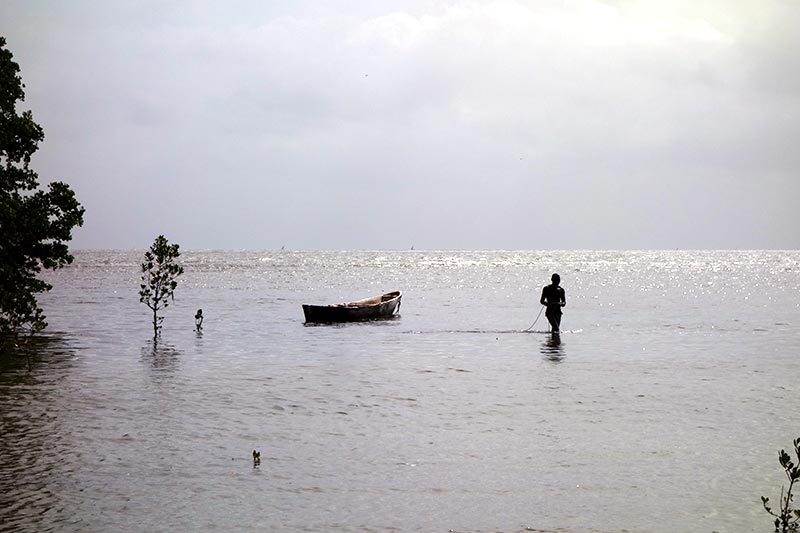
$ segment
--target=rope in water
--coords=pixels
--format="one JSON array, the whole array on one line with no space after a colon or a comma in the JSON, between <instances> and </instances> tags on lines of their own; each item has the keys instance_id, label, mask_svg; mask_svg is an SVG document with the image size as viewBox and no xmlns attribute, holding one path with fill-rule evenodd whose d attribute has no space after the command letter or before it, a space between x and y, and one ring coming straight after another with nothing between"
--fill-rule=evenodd
<instances>
[{"instance_id":1,"label":"rope in water","mask_svg":"<svg viewBox=\"0 0 800 533\"><path fill-rule=\"evenodd\" d=\"M543 310L544 310L545 306L543 304L540 309L539 313L533 323L526 329L522 331L530 331L534 326L540 317Z\"/></svg>"}]
</instances>

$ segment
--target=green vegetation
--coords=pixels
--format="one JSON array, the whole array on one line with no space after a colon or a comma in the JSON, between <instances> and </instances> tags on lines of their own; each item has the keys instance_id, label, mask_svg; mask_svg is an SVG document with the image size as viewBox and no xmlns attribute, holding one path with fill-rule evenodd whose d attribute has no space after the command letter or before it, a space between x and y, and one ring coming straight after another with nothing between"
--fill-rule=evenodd
<instances>
[{"instance_id":1,"label":"green vegetation","mask_svg":"<svg viewBox=\"0 0 800 533\"><path fill-rule=\"evenodd\" d=\"M791 505L793 498L792 490L794 485L800 478L800 466L796 466L792 461L791 457L785 450L781 449L779 453L779 461L789 481L789 487L784 494L784 487L781 488L781 497L779 503L780 505L777 513L772 510L769 505L769 498L761 497L764 508L769 514L775 517L774 523L776 532L785 533L800 530L800 509L793 509ZM799 463L800 461L800 437L793 441L794 450Z\"/></svg>"},{"instance_id":2,"label":"green vegetation","mask_svg":"<svg viewBox=\"0 0 800 533\"><path fill-rule=\"evenodd\" d=\"M37 278L42 268L55 270L73 262L66 243L72 239L72 229L83 224L84 210L67 184L58 181L50 183L46 191L39 189L38 174L29 168L31 157L44 137L43 129L33 120L31 111L17 112L16 103L24 100L24 86L19 75L19 65L13 61L13 54L5 48L6 40L0 36L0 345L10 341L17 343L22 335L26 341L47 325L43 311L38 305L36 295L50 290L53 286Z\"/></svg>"},{"instance_id":3,"label":"green vegetation","mask_svg":"<svg viewBox=\"0 0 800 533\"><path fill-rule=\"evenodd\" d=\"M167 307L170 301L174 301L174 292L177 286L176 278L184 272L184 268L174 261L180 256L178 243L170 245L164 235L159 235L145 255L145 260L141 265L142 276L139 294L140 302L144 303L152 310L153 318L154 338L157 338L164 318L158 315L159 311Z\"/></svg>"}]
</instances>

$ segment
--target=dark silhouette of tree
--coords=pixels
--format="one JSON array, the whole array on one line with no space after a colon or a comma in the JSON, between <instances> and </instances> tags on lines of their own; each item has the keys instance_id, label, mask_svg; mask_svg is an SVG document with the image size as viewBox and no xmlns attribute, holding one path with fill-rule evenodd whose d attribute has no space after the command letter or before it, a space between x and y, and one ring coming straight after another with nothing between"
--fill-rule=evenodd
<instances>
[{"instance_id":1,"label":"dark silhouette of tree","mask_svg":"<svg viewBox=\"0 0 800 533\"><path fill-rule=\"evenodd\" d=\"M142 276L139 294L141 302L146 304L153 311L153 318L154 338L157 338L164 318L158 315L159 311L167 307L170 301L174 301L174 292L177 286L177 279L184 271L183 267L174 261L180 256L178 243L170 245L164 235L159 235L145 255L145 260L141 265Z\"/></svg>"},{"instance_id":2,"label":"dark silhouette of tree","mask_svg":"<svg viewBox=\"0 0 800 533\"><path fill-rule=\"evenodd\" d=\"M785 450L781 449L778 455L780 464L783 469L789 483L788 488L785 492L783 486L781 489L781 495L778 508L775 512L770 506L768 497L761 497L763 507L769 514L775 517L774 522L775 532L782 533L794 532L800 530L800 509L793 508L793 492L794 484L800 481L800 466L794 464L790 455ZM798 461L800 461L800 436L792 442L794 451Z\"/></svg>"},{"instance_id":3,"label":"dark silhouette of tree","mask_svg":"<svg viewBox=\"0 0 800 533\"><path fill-rule=\"evenodd\" d=\"M44 191L39 188L38 175L29 166L33 154L44 137L43 129L33 120L31 111L16 112L17 101L24 101L24 85L19 74L19 65L13 61L13 55L6 47L6 39L0 36L0 344L10 340L17 342L22 334L28 338L48 325L42 310L37 304L36 295L50 290L53 286L37 278L42 268L55 270L73 262L66 243L70 241L72 229L83 224L84 210L67 184L57 181L51 182Z\"/></svg>"}]
</instances>

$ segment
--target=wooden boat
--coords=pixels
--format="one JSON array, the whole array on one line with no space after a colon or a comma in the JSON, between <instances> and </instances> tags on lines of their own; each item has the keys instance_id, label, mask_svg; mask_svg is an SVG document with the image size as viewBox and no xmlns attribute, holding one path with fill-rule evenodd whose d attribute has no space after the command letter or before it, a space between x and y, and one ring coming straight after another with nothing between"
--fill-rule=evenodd
<instances>
[{"instance_id":1,"label":"wooden boat","mask_svg":"<svg viewBox=\"0 0 800 533\"><path fill-rule=\"evenodd\" d=\"M396 291L348 303L325 305L302 305L306 323L328 323L370 320L389 317L399 310L402 296L402 291Z\"/></svg>"}]
</instances>

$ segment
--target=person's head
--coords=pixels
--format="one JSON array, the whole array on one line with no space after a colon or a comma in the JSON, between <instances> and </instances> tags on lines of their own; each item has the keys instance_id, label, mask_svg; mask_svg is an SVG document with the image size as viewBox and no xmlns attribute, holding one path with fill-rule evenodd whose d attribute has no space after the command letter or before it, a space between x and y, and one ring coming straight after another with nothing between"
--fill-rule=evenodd
<instances>
[{"instance_id":1,"label":"person's head","mask_svg":"<svg viewBox=\"0 0 800 533\"><path fill-rule=\"evenodd\" d=\"M554 285L559 285L560 281L560 277L559 274L555 273L551 276L551 280Z\"/></svg>"}]
</instances>

